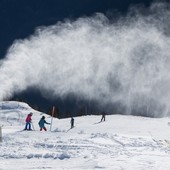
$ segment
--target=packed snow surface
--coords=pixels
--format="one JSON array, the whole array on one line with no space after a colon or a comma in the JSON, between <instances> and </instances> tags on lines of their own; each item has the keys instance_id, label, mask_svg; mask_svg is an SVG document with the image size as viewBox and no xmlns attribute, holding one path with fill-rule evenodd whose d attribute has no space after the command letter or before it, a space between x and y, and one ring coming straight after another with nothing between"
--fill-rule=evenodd
<instances>
[{"instance_id":1,"label":"packed snow surface","mask_svg":"<svg viewBox=\"0 0 170 170\"><path fill-rule=\"evenodd\" d=\"M50 132L50 125L46 125L47 131L39 131L38 122L40 118L44 115L47 122L51 123L51 116L39 112L34 110L25 103L17 102L0 102L0 123L2 131L2 141L0 145L1 150L0 155L0 170L23 170L32 169L36 170L43 169L53 169L57 170L64 169L78 170L87 169L89 170L94 169L99 170L103 169L114 170L166 170L170 169L170 133L169 118L149 118L132 116L114 115L106 115L106 122L100 122L101 118L101 115L95 116L89 116L75 117L75 127L70 130L70 118L64 119L60 119L54 118ZM32 121L32 125L33 131L23 131L25 124L25 117L31 112L33 112Z\"/></svg>"}]
</instances>

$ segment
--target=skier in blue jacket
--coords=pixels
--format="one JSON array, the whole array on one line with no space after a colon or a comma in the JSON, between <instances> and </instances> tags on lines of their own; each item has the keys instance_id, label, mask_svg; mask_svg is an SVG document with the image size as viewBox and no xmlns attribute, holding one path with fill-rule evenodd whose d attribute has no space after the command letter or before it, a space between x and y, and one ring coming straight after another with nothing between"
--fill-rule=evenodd
<instances>
[{"instance_id":1,"label":"skier in blue jacket","mask_svg":"<svg viewBox=\"0 0 170 170\"><path fill-rule=\"evenodd\" d=\"M40 130L41 132L43 128L45 131L47 131L46 126L45 128L45 124L51 124L47 122L46 123L45 116L42 116L42 117L39 122L38 125L39 123Z\"/></svg>"}]
</instances>

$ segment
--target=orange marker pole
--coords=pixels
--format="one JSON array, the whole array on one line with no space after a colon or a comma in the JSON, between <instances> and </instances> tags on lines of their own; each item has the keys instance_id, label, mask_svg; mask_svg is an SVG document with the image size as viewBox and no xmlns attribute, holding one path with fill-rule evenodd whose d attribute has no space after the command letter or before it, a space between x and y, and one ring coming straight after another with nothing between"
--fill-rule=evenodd
<instances>
[{"instance_id":1,"label":"orange marker pole","mask_svg":"<svg viewBox=\"0 0 170 170\"><path fill-rule=\"evenodd\" d=\"M54 115L55 110L55 106L53 106L53 108L51 118L50 131L52 131L52 123Z\"/></svg>"}]
</instances>

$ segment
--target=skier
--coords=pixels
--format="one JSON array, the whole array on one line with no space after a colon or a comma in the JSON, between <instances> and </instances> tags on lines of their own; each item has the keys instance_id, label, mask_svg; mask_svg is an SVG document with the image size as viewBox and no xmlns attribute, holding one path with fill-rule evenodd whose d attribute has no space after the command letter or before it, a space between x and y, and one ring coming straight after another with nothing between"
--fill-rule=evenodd
<instances>
[{"instance_id":1,"label":"skier","mask_svg":"<svg viewBox=\"0 0 170 170\"><path fill-rule=\"evenodd\" d=\"M43 128L46 132L47 130L44 124L51 124L47 122L46 123L45 116L42 116L42 117L39 122L38 125L39 123L40 130L41 132Z\"/></svg>"},{"instance_id":2,"label":"skier","mask_svg":"<svg viewBox=\"0 0 170 170\"><path fill-rule=\"evenodd\" d=\"M74 126L74 119L75 118L71 117L71 122L70 120L71 126L71 130Z\"/></svg>"},{"instance_id":3,"label":"skier","mask_svg":"<svg viewBox=\"0 0 170 170\"><path fill-rule=\"evenodd\" d=\"M106 113L104 112L102 112L102 114L101 123L104 119L105 122L105 117Z\"/></svg>"},{"instance_id":4,"label":"skier","mask_svg":"<svg viewBox=\"0 0 170 170\"><path fill-rule=\"evenodd\" d=\"M27 116L26 121L25 129L23 130L32 130L31 127L31 121L32 119L31 118L33 114L31 111Z\"/></svg>"}]
</instances>

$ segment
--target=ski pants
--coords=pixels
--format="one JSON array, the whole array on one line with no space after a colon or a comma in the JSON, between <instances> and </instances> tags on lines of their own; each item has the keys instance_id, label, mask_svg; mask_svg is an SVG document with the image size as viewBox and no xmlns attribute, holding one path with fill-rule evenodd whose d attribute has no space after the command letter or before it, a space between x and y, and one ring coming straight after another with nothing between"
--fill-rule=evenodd
<instances>
[{"instance_id":1,"label":"ski pants","mask_svg":"<svg viewBox=\"0 0 170 170\"><path fill-rule=\"evenodd\" d=\"M30 122L26 122L25 129L25 130L29 129L27 130L31 130L31 123ZM28 128L27 129L27 127L28 127Z\"/></svg>"},{"instance_id":2,"label":"ski pants","mask_svg":"<svg viewBox=\"0 0 170 170\"><path fill-rule=\"evenodd\" d=\"M46 127L44 127L39 129L41 130L39 131L42 131L43 128L44 130L47 131Z\"/></svg>"}]
</instances>

